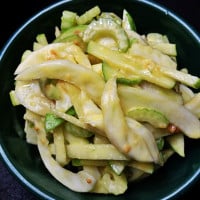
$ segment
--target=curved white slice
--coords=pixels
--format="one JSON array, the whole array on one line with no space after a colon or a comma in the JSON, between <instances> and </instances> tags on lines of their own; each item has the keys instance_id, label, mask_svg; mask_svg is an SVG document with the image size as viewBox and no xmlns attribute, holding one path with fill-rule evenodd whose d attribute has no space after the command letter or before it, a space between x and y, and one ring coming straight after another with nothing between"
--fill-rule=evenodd
<instances>
[{"instance_id":1,"label":"curved white slice","mask_svg":"<svg viewBox=\"0 0 200 200\"><path fill-rule=\"evenodd\" d=\"M177 126L184 134L190 138L200 138L200 122L198 118L190 111L185 107L165 97L158 93L152 93L152 91L150 91L140 88L126 86L126 87L122 86L118 86L118 91L121 102L122 107L125 113L127 113L132 107L137 106L143 106L155 109L163 113L171 123Z\"/></svg>"},{"instance_id":2,"label":"curved white slice","mask_svg":"<svg viewBox=\"0 0 200 200\"><path fill-rule=\"evenodd\" d=\"M43 116L48 112L55 107L55 106L52 101L45 97L41 90L39 83L36 79L35 81L16 81L16 83L15 90L17 98L22 105L33 112Z\"/></svg>"},{"instance_id":3,"label":"curved white slice","mask_svg":"<svg viewBox=\"0 0 200 200\"><path fill-rule=\"evenodd\" d=\"M39 64L49 60L62 59L70 59L68 47L70 46L70 43L53 43L45 46L38 50L31 52L29 56L22 62L19 64L15 72L14 73L15 75L20 73L25 69L31 66Z\"/></svg>"},{"instance_id":4,"label":"curved white slice","mask_svg":"<svg viewBox=\"0 0 200 200\"><path fill-rule=\"evenodd\" d=\"M101 104L103 113L105 128L105 132L111 143L115 145L119 150L132 158L139 161L148 162L159 162L158 150L153 137L150 133L145 127L140 124L135 122L128 118L128 123L124 116L124 114L121 108L120 101L118 97L117 91L116 78L112 78L107 81L105 88L102 95Z\"/></svg>"},{"instance_id":5,"label":"curved white slice","mask_svg":"<svg viewBox=\"0 0 200 200\"><path fill-rule=\"evenodd\" d=\"M61 183L65 186L74 191L81 192L88 192L93 189L99 176L99 174L98 170L94 167L89 169L85 169L77 173L74 173L69 170L66 169L59 165L52 157L50 153L48 148L47 141L44 141L44 138L41 132L39 132L38 137L38 147L40 154L45 166L54 178L55 178Z\"/></svg>"},{"instance_id":6,"label":"curved white slice","mask_svg":"<svg viewBox=\"0 0 200 200\"><path fill-rule=\"evenodd\" d=\"M53 61L47 61L37 65L27 68L17 75L15 79L18 80L22 80L27 81L35 79L47 78L52 79L57 79L69 82L75 85L86 92L97 104L100 104L100 100L103 89L105 84L103 79L99 74L95 72L90 69L78 64L76 64L70 61L66 60L55 60Z\"/></svg>"}]
</instances>

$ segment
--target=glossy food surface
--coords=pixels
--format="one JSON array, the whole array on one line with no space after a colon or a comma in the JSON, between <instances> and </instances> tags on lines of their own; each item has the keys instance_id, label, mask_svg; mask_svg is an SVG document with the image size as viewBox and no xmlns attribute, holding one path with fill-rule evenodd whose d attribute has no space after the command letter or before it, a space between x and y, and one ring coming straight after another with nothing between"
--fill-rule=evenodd
<instances>
[{"instance_id":1,"label":"glossy food surface","mask_svg":"<svg viewBox=\"0 0 200 200\"><path fill-rule=\"evenodd\" d=\"M18 31L11 39L3 50L1 55L0 70L1 77L0 82L1 87L0 96L1 102L0 151L3 159L9 168L19 179L25 185L32 191L42 198L55 199L69 199L73 200L78 199L84 200L91 198L96 200L127 199L157 199L168 198L178 196L186 189L190 186L192 181L196 181L200 173L200 140L192 141L187 138L186 145L186 158L181 158L174 155L164 167L151 176L141 181L129 185L128 191L121 196L88 194L84 194L72 192L52 178L43 165L36 147L26 143L26 141L22 139L24 126L23 117L24 111L22 107L12 107L9 97L9 91L14 87L13 74L20 61L21 56L24 50L32 48L33 41L38 33L46 33L50 42L54 36L54 27L60 23L61 12L66 9L81 13L98 4L102 10L111 11L118 14L122 13L122 9L125 8L131 13L135 20L137 27L139 33L158 32L163 34L167 34L170 40L177 44L178 58L179 66L186 66L192 74L200 75L198 68L200 65L199 55L200 49L200 40L197 34L186 24L172 13L147 1L120 0L114 1L109 0L105 1L88 0L86 4L84 0L75 0L73 1L62 1L44 10L31 19L22 27Z\"/></svg>"}]
</instances>

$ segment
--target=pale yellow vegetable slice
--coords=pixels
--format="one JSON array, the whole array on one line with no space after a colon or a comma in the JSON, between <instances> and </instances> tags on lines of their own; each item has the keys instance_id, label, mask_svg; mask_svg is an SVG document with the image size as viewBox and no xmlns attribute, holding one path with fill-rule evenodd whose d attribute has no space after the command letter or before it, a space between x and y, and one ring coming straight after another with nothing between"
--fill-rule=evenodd
<instances>
[{"instance_id":1,"label":"pale yellow vegetable slice","mask_svg":"<svg viewBox=\"0 0 200 200\"><path fill-rule=\"evenodd\" d=\"M141 85L142 89L143 88L154 95L154 94L170 100L175 102L179 104L183 104L183 99L181 95L173 89L169 89L158 86L159 85L152 84L148 82L142 82Z\"/></svg>"},{"instance_id":2,"label":"pale yellow vegetable slice","mask_svg":"<svg viewBox=\"0 0 200 200\"><path fill-rule=\"evenodd\" d=\"M179 91L183 100L184 105L185 104L191 100L195 95L194 91L192 91L192 89L187 86L183 84L179 84Z\"/></svg>"},{"instance_id":3,"label":"pale yellow vegetable slice","mask_svg":"<svg viewBox=\"0 0 200 200\"><path fill-rule=\"evenodd\" d=\"M72 44L67 48L67 50L66 51L73 55L75 60L78 64L82 65L88 68L91 68L91 64L87 56L79 46Z\"/></svg>"},{"instance_id":4,"label":"pale yellow vegetable slice","mask_svg":"<svg viewBox=\"0 0 200 200\"><path fill-rule=\"evenodd\" d=\"M70 159L67 158L67 154L65 144L64 136L63 132L62 127L56 127L58 128L54 129L53 136L55 148L55 154L56 158L55 158L58 163L62 166L64 166L69 163Z\"/></svg>"},{"instance_id":5,"label":"pale yellow vegetable slice","mask_svg":"<svg viewBox=\"0 0 200 200\"><path fill-rule=\"evenodd\" d=\"M130 41L135 41L142 44L147 44L146 39L145 37L139 34L135 31L127 29L125 29L125 31L127 34Z\"/></svg>"},{"instance_id":6,"label":"pale yellow vegetable slice","mask_svg":"<svg viewBox=\"0 0 200 200\"><path fill-rule=\"evenodd\" d=\"M55 109L61 112L65 113L72 105L71 99L69 95L69 93L68 95L64 89L63 89L62 85L62 81L58 81L57 85L56 83L56 87L60 92L60 99L59 99L55 101Z\"/></svg>"},{"instance_id":7,"label":"pale yellow vegetable slice","mask_svg":"<svg viewBox=\"0 0 200 200\"><path fill-rule=\"evenodd\" d=\"M132 161L127 165L130 167L132 167L143 171L144 172L151 174L154 172L155 168L153 163L140 162L136 161Z\"/></svg>"},{"instance_id":8,"label":"pale yellow vegetable slice","mask_svg":"<svg viewBox=\"0 0 200 200\"><path fill-rule=\"evenodd\" d=\"M16 95L15 90L11 90L9 93L10 99L13 106L16 106L20 104L20 103L17 98Z\"/></svg>"},{"instance_id":9,"label":"pale yellow vegetable slice","mask_svg":"<svg viewBox=\"0 0 200 200\"><path fill-rule=\"evenodd\" d=\"M169 135L170 135L172 134L168 131L170 130L168 130L164 128L165 129L161 128L156 128L150 124L148 123L143 123L144 126L148 129L149 129L149 130L153 135L155 139L159 139Z\"/></svg>"},{"instance_id":10,"label":"pale yellow vegetable slice","mask_svg":"<svg viewBox=\"0 0 200 200\"><path fill-rule=\"evenodd\" d=\"M200 118L200 93L198 93L194 95L185 105L185 107L191 111L193 113L199 118Z\"/></svg>"},{"instance_id":11,"label":"pale yellow vegetable slice","mask_svg":"<svg viewBox=\"0 0 200 200\"><path fill-rule=\"evenodd\" d=\"M110 143L107 137L105 136L100 135L96 134L95 134L93 142L95 143L93 144L106 144Z\"/></svg>"},{"instance_id":12,"label":"pale yellow vegetable slice","mask_svg":"<svg viewBox=\"0 0 200 200\"><path fill-rule=\"evenodd\" d=\"M95 103L89 98L88 98L87 94L83 91L81 91L80 98L80 103L81 103L84 116L84 120L83 121L88 124L89 124L93 127L98 129L103 132L104 132L103 114L102 113L101 109L99 109Z\"/></svg>"},{"instance_id":13,"label":"pale yellow vegetable slice","mask_svg":"<svg viewBox=\"0 0 200 200\"><path fill-rule=\"evenodd\" d=\"M70 189L74 191L81 192L88 192L93 189L93 188L95 185L97 180L96 177L92 176L94 175L89 173L85 170L81 171L77 173L74 173L60 166L52 157L48 149L48 146L44 145L44 143L39 140L38 143L38 148L42 159L46 167L53 177L59 181L61 183ZM97 174L97 178L99 175L97 169L94 169L96 174Z\"/></svg>"},{"instance_id":14,"label":"pale yellow vegetable slice","mask_svg":"<svg viewBox=\"0 0 200 200\"><path fill-rule=\"evenodd\" d=\"M103 77L102 68L102 63L96 63L98 64L94 64L90 67L92 67L93 71L97 72L101 77Z\"/></svg>"},{"instance_id":15,"label":"pale yellow vegetable slice","mask_svg":"<svg viewBox=\"0 0 200 200\"><path fill-rule=\"evenodd\" d=\"M172 78L177 81L186 85L187 86L197 89L200 87L200 78L197 76L187 73L183 72L179 70L174 69L170 69L166 67L162 67L164 68L160 68L160 72L161 72L167 76Z\"/></svg>"},{"instance_id":16,"label":"pale yellow vegetable slice","mask_svg":"<svg viewBox=\"0 0 200 200\"><path fill-rule=\"evenodd\" d=\"M18 66L14 73L15 75L20 73L25 69L31 66L43 63L44 62L50 60L60 59L64 59L73 60L73 59L67 50L68 48L71 44L69 43L51 43L53 44L49 44L43 47L38 50L31 52Z\"/></svg>"},{"instance_id":17,"label":"pale yellow vegetable slice","mask_svg":"<svg viewBox=\"0 0 200 200\"><path fill-rule=\"evenodd\" d=\"M84 123L88 124L93 127L100 130L102 132L104 132L103 115L101 110L88 96L83 90L81 90L75 86L66 82L63 82L62 85L63 89L70 95L71 99L72 102L78 115L78 118Z\"/></svg>"},{"instance_id":18,"label":"pale yellow vegetable slice","mask_svg":"<svg viewBox=\"0 0 200 200\"><path fill-rule=\"evenodd\" d=\"M130 172L128 179L129 182L133 182L139 180L140 180L145 177L149 175L149 174L146 173L142 170L135 168L130 167L129 170L130 171L129 174Z\"/></svg>"},{"instance_id":19,"label":"pale yellow vegetable slice","mask_svg":"<svg viewBox=\"0 0 200 200\"><path fill-rule=\"evenodd\" d=\"M102 160L90 160L76 159L72 159L72 165L75 166L94 166L98 167L100 166L104 166L104 167L108 165L108 161Z\"/></svg>"},{"instance_id":20,"label":"pale yellow vegetable slice","mask_svg":"<svg viewBox=\"0 0 200 200\"><path fill-rule=\"evenodd\" d=\"M148 82L154 83L165 88L170 88L170 89L174 87L175 81L171 78L168 77L159 71L159 66L151 60L142 58L143 57L134 57L126 53L120 53L122 52L112 50L108 48L93 41L90 41L87 48L87 52L92 55L95 56L103 61L107 62L110 66L114 68L122 71L127 77L125 78L131 78L131 76L135 76L136 75L140 77L143 80L150 81Z\"/></svg>"},{"instance_id":21,"label":"pale yellow vegetable slice","mask_svg":"<svg viewBox=\"0 0 200 200\"><path fill-rule=\"evenodd\" d=\"M28 143L32 144L37 145L37 133L35 129L34 130L34 126L32 129L31 125L32 125L30 121L26 120L25 122L25 126L24 130L26 134L26 139L27 143Z\"/></svg>"},{"instance_id":22,"label":"pale yellow vegetable slice","mask_svg":"<svg viewBox=\"0 0 200 200\"><path fill-rule=\"evenodd\" d=\"M172 43L170 43L167 36L165 35L163 35L159 33L148 33L146 37L148 44L154 48L157 49L163 53L171 56L177 56L176 44Z\"/></svg>"},{"instance_id":23,"label":"pale yellow vegetable slice","mask_svg":"<svg viewBox=\"0 0 200 200\"><path fill-rule=\"evenodd\" d=\"M75 125L84 129L88 129L88 126L75 117L71 115L58 111L54 109L52 109L51 112L57 116L69 122L70 122Z\"/></svg>"},{"instance_id":24,"label":"pale yellow vegetable slice","mask_svg":"<svg viewBox=\"0 0 200 200\"><path fill-rule=\"evenodd\" d=\"M191 138L200 138L200 123L198 118L190 111L182 105L179 104L156 93L153 93L147 90L140 88L125 86L127 87L121 86L118 87L118 91L121 102L121 104L125 113L127 113L132 107L137 106L144 106L156 109L163 113L171 123L175 125L187 136Z\"/></svg>"},{"instance_id":25,"label":"pale yellow vegetable slice","mask_svg":"<svg viewBox=\"0 0 200 200\"><path fill-rule=\"evenodd\" d=\"M152 60L161 66L164 66L170 68L176 69L177 65L176 62L173 61L170 56L167 55L162 53L162 52L156 49L155 49L148 45L144 45L140 43L133 43L131 47L129 48L128 53L132 55L141 56Z\"/></svg>"},{"instance_id":26,"label":"pale yellow vegetable slice","mask_svg":"<svg viewBox=\"0 0 200 200\"><path fill-rule=\"evenodd\" d=\"M155 127L160 128L166 128L168 126L169 122L167 118L160 112L151 108L141 107L136 107L138 106L134 107L129 111L128 111L127 115L132 118L138 121L145 122L147 122L151 124Z\"/></svg>"},{"instance_id":27,"label":"pale yellow vegetable slice","mask_svg":"<svg viewBox=\"0 0 200 200\"><path fill-rule=\"evenodd\" d=\"M158 44L153 44L152 47L159 50L165 54L167 55L176 57L177 55L176 44L170 43L156 43Z\"/></svg>"},{"instance_id":28,"label":"pale yellow vegetable slice","mask_svg":"<svg viewBox=\"0 0 200 200\"><path fill-rule=\"evenodd\" d=\"M174 134L166 137L166 139L174 151L182 157L185 157L185 148L184 135L180 133L181 134Z\"/></svg>"},{"instance_id":29,"label":"pale yellow vegetable slice","mask_svg":"<svg viewBox=\"0 0 200 200\"><path fill-rule=\"evenodd\" d=\"M74 135L67 132L66 131L65 129L64 134L65 140L70 144L80 144L78 145L83 144L87 144L90 142L86 139L88 138L79 137L75 136Z\"/></svg>"},{"instance_id":30,"label":"pale yellow vegetable slice","mask_svg":"<svg viewBox=\"0 0 200 200\"><path fill-rule=\"evenodd\" d=\"M61 166L52 157L48 147L48 141L46 138L45 130L41 128L44 126L42 125L41 121L37 121L38 125L41 124L40 126L40 130L38 132L38 149L43 162L48 171L50 172L53 177L65 186L70 189L74 191L81 192L87 192L91 191L94 187L100 175L99 172L96 167L92 167L88 169L82 169L84 170L77 172L79 173L74 173L69 170L66 169Z\"/></svg>"},{"instance_id":31,"label":"pale yellow vegetable slice","mask_svg":"<svg viewBox=\"0 0 200 200\"><path fill-rule=\"evenodd\" d=\"M68 155L71 158L85 159L94 160L127 160L129 159L114 146L115 145L109 144L70 144L66 146Z\"/></svg>"},{"instance_id":32,"label":"pale yellow vegetable slice","mask_svg":"<svg viewBox=\"0 0 200 200\"><path fill-rule=\"evenodd\" d=\"M161 162L157 145L153 135L152 134L145 126L137 121L127 117L126 120L128 126L131 131L130 135L131 134L135 134L134 140L135 138L136 140L138 136L138 141L140 145L141 145L139 149L139 146L137 150L136 148L135 151L138 150L138 152L134 152L138 155L136 156L141 156L145 151L145 149L142 149L142 143L146 144L146 148L147 148L152 158L151 160L142 160L142 157L139 159L137 159L138 161L147 162L145 161L154 162L158 164L161 164ZM137 139L136 141L133 142L132 140L133 138L131 136L130 141L134 143L133 144L135 147L135 142L137 143Z\"/></svg>"},{"instance_id":33,"label":"pale yellow vegetable slice","mask_svg":"<svg viewBox=\"0 0 200 200\"><path fill-rule=\"evenodd\" d=\"M134 159L141 161L150 162L155 161L153 162L158 162L159 158L158 154L158 150L153 137L149 131L143 126L140 123L130 119L125 119L125 117L121 107L117 92L116 78L112 78L107 81L105 86L101 101L101 105L103 113L105 128L105 132L109 140L122 152Z\"/></svg>"},{"instance_id":34,"label":"pale yellow vegetable slice","mask_svg":"<svg viewBox=\"0 0 200 200\"><path fill-rule=\"evenodd\" d=\"M121 174L120 176L115 174L109 167L107 167L103 170L102 174L103 173L101 177L97 182L94 188L91 192L98 193L107 194L111 194L118 195L122 194L127 190L128 186L127 178L126 178L125 174Z\"/></svg>"},{"instance_id":35,"label":"pale yellow vegetable slice","mask_svg":"<svg viewBox=\"0 0 200 200\"><path fill-rule=\"evenodd\" d=\"M32 81L16 81L15 90L16 96L21 105L22 105L26 108L40 115L44 115L48 112L55 107L55 106L52 101L45 97L40 88L39 84L40 83L36 80Z\"/></svg>"},{"instance_id":36,"label":"pale yellow vegetable slice","mask_svg":"<svg viewBox=\"0 0 200 200\"><path fill-rule=\"evenodd\" d=\"M92 40L97 41L102 38L113 38L114 42L115 40L118 47L118 50L124 52L128 49L129 45L129 42L128 37L126 33L122 27L112 19L110 18L101 18L101 16L98 20L94 20L90 23L86 29L83 34L83 40L84 42L88 42ZM105 46L111 47L110 42L106 42L108 43L103 43L107 45ZM101 44L103 44L102 41Z\"/></svg>"},{"instance_id":37,"label":"pale yellow vegetable slice","mask_svg":"<svg viewBox=\"0 0 200 200\"><path fill-rule=\"evenodd\" d=\"M54 79L58 79L69 82L75 85L87 93L91 98L93 100L98 104L100 104L100 98L105 84L103 78L98 74L90 69L87 68L81 65L73 63L73 62L66 60L55 60L53 61L47 61L42 63L26 69L16 76L15 80L28 80L45 78Z\"/></svg>"},{"instance_id":38,"label":"pale yellow vegetable slice","mask_svg":"<svg viewBox=\"0 0 200 200\"><path fill-rule=\"evenodd\" d=\"M100 14L101 10L100 10L99 6L95 6L90 9L86 11L81 15L76 17L77 24L86 24L90 22L96 17Z\"/></svg>"}]
</instances>

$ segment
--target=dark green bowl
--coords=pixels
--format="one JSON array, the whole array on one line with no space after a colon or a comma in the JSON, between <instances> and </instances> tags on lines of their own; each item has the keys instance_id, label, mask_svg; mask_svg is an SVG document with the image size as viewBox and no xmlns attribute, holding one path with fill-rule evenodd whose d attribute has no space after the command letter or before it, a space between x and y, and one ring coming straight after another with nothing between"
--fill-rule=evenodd
<instances>
[{"instance_id":1,"label":"dark green bowl","mask_svg":"<svg viewBox=\"0 0 200 200\"><path fill-rule=\"evenodd\" d=\"M200 71L198 67L200 66L200 39L197 33L186 23L175 14L156 4L148 1L130 0L76 0L66 0L55 4L43 10L33 17L18 30L8 42L1 53L0 68L0 84L1 88L0 93L0 112L1 116L0 137L0 151L2 159L6 164L9 169L19 180L23 184L31 191L39 197L43 199L53 199L88 200L89 198L95 200L132 200L146 199L150 200L175 198L184 193L197 180L200 175L200 140L186 140L185 159L175 155L169 160L165 166L149 177L137 183L130 184L126 193L119 196L92 194L86 194L76 193L69 190L54 179L47 171L41 161L38 151L36 147L28 144L19 136L23 136L23 127L24 129L23 115L24 111L22 107L13 107L10 102L9 95L9 91L14 88L14 78L13 74L20 61L20 58L24 50L32 48L33 41L38 33L45 33L48 37L49 41L53 38L55 26L60 24L61 12L66 9L81 13L98 4L103 11L111 11L121 15L123 8L125 8L131 13L135 20L137 27L138 33L159 32L168 35L169 40L177 44L179 66L188 68L190 73L200 76Z\"/></svg>"}]
</instances>

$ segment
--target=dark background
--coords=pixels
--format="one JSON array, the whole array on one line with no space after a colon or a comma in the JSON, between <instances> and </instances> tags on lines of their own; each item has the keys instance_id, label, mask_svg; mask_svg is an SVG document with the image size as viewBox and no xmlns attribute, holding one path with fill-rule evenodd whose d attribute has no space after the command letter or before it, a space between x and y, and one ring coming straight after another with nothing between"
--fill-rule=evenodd
<instances>
[{"instance_id":1,"label":"dark background","mask_svg":"<svg viewBox=\"0 0 200 200\"><path fill-rule=\"evenodd\" d=\"M8 0L1 2L0 9L0 51L15 31L26 21L36 13L45 7L55 2L58 2L58 0L21 0L13 1ZM0 160L0 200L34 200L38 199L19 183L13 175L5 168L4 164ZM178 14L178 16L185 20L189 24L200 34L200 11L199 0L154 0L164 6L170 10ZM187 200L188 199L198 199L198 189L200 189L200 181L198 181L181 199ZM197 197L193 196L197 193Z\"/></svg>"}]
</instances>

